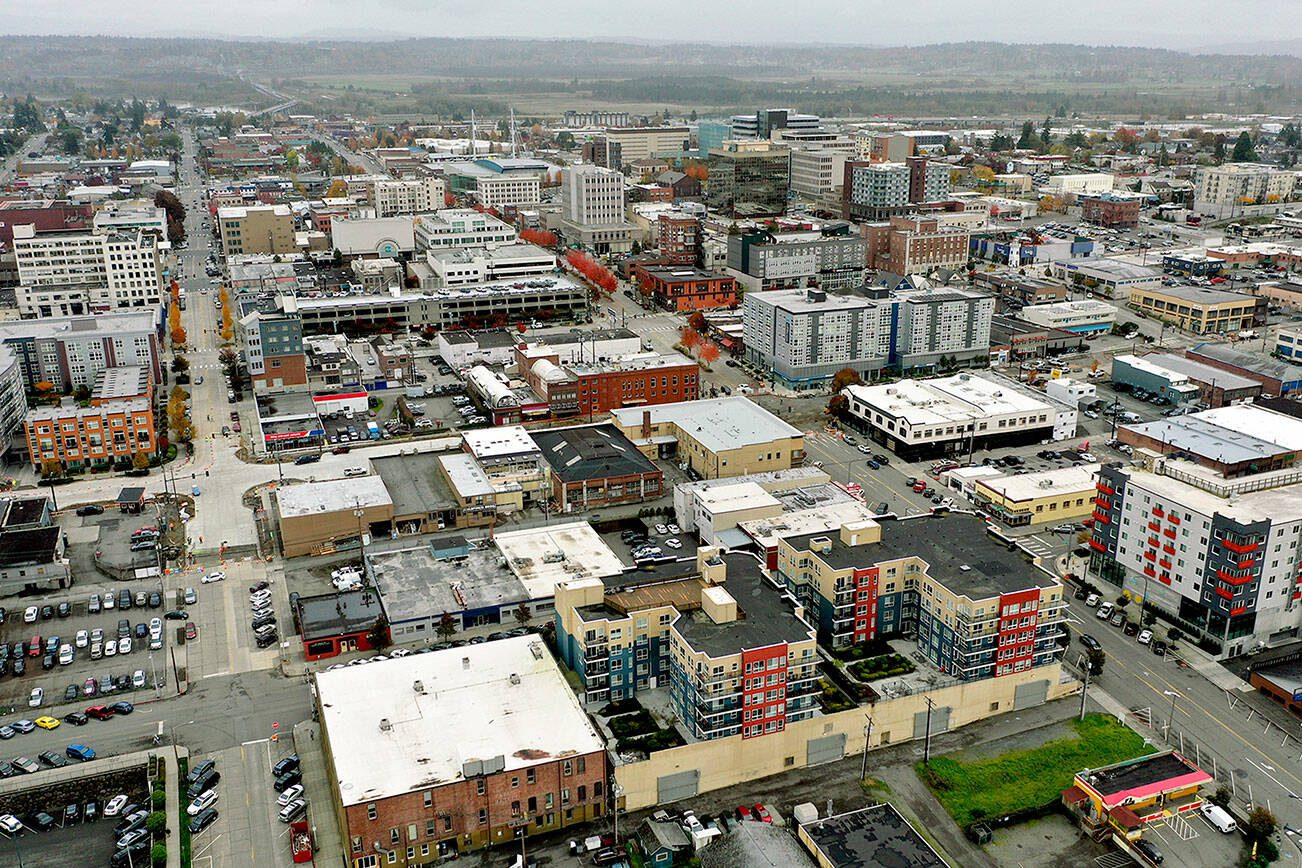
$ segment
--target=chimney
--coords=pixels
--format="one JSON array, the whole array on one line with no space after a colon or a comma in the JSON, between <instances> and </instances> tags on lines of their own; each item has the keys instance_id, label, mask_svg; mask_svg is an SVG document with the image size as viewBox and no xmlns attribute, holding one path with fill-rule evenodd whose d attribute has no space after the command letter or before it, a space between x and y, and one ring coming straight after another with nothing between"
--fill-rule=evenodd
<instances>
[{"instance_id":1,"label":"chimney","mask_svg":"<svg viewBox=\"0 0 1302 868\"><path fill-rule=\"evenodd\" d=\"M645 409L642 414L642 433L641 435L643 439L649 439L651 436L652 425L651 424L651 411Z\"/></svg>"}]
</instances>

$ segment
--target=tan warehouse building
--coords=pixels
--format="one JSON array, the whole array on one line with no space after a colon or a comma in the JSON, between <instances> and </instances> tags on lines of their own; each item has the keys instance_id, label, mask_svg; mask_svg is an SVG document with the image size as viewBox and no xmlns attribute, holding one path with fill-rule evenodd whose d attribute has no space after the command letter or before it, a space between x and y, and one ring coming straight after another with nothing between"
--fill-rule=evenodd
<instances>
[{"instance_id":1,"label":"tan warehouse building","mask_svg":"<svg viewBox=\"0 0 1302 868\"><path fill-rule=\"evenodd\" d=\"M330 551L339 547L356 547L362 534L387 533L394 519L393 502L380 476L359 477L281 486L276 490L274 500L281 536L282 554L287 557Z\"/></svg>"},{"instance_id":2,"label":"tan warehouse building","mask_svg":"<svg viewBox=\"0 0 1302 868\"><path fill-rule=\"evenodd\" d=\"M1189 286L1158 286L1131 289L1130 304L1142 312L1196 334L1231 334L1265 324L1268 303L1266 299L1217 289Z\"/></svg>"}]
</instances>

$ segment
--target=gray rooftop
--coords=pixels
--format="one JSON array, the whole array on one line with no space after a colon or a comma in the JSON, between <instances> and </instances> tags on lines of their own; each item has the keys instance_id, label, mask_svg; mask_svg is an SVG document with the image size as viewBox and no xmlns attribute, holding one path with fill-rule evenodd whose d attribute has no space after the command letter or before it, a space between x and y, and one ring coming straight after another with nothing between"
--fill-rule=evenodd
<instances>
[{"instance_id":1,"label":"gray rooftop","mask_svg":"<svg viewBox=\"0 0 1302 868\"><path fill-rule=\"evenodd\" d=\"M1262 385L1257 381L1174 354L1159 353L1142 356L1144 360L1183 375L1195 381L1212 384L1217 387L1229 390L1257 387Z\"/></svg>"},{"instance_id":2,"label":"gray rooftop","mask_svg":"<svg viewBox=\"0 0 1302 868\"><path fill-rule=\"evenodd\" d=\"M426 545L367 555L368 566L383 599L386 613L393 624L435 617L444 612L458 613L527 602L531 598L524 585L503 565L500 553L494 548L475 548L466 553L444 558L437 555Z\"/></svg>"},{"instance_id":3,"label":"gray rooftop","mask_svg":"<svg viewBox=\"0 0 1302 868\"><path fill-rule=\"evenodd\" d=\"M1018 547L1012 549L987 532L988 524L974 516L956 513L945 513L900 520L885 518L877 519L882 531L881 542L851 547L840 540L839 531L820 531L789 537L790 544L806 549L814 538L831 539L831 551L819 556L835 568L841 569L912 557L919 557L928 564L928 574L952 591L975 600L1035 588L1053 587L1057 582L1055 578L1034 566L1028 553Z\"/></svg>"},{"instance_id":4,"label":"gray rooftop","mask_svg":"<svg viewBox=\"0 0 1302 868\"><path fill-rule=\"evenodd\" d=\"M1191 348L1188 352L1230 365L1252 373L1280 380L1285 383L1302 381L1302 368L1258 354L1238 351L1225 344L1204 343Z\"/></svg>"},{"instance_id":5,"label":"gray rooftop","mask_svg":"<svg viewBox=\"0 0 1302 868\"><path fill-rule=\"evenodd\" d=\"M1259 302L1257 298L1249 295L1211 288L1184 285L1164 286L1150 290L1152 293L1177 298L1194 304L1205 305L1231 303L1241 303L1252 306ZM1261 299L1261 305L1266 305L1265 299Z\"/></svg>"},{"instance_id":6,"label":"gray rooftop","mask_svg":"<svg viewBox=\"0 0 1302 868\"><path fill-rule=\"evenodd\" d=\"M145 394L149 388L150 378L149 369L143 366L119 366L103 369L97 374L92 394L95 399L103 401L132 398Z\"/></svg>"},{"instance_id":7,"label":"gray rooftop","mask_svg":"<svg viewBox=\"0 0 1302 868\"><path fill-rule=\"evenodd\" d=\"M304 641L355 632L370 628L382 613L380 600L374 592L367 590L357 590L331 594L299 598L299 614Z\"/></svg>"},{"instance_id":8,"label":"gray rooftop","mask_svg":"<svg viewBox=\"0 0 1302 868\"><path fill-rule=\"evenodd\" d=\"M657 474L661 472L651 460L645 457L619 429L610 424L593 425L535 431L530 434L555 476L566 482L576 482L589 479L630 476L640 474Z\"/></svg>"},{"instance_id":9,"label":"gray rooftop","mask_svg":"<svg viewBox=\"0 0 1302 868\"><path fill-rule=\"evenodd\" d=\"M802 827L824 857L819 863L842 868L876 868L880 866L908 866L912 868L948 868L948 864L890 804L880 804L813 822Z\"/></svg>"},{"instance_id":10,"label":"gray rooftop","mask_svg":"<svg viewBox=\"0 0 1302 868\"><path fill-rule=\"evenodd\" d=\"M801 868L815 864L793 835L785 829L763 822L743 821L732 824L732 832L717 838L699 854L701 868L752 868L756 866L781 866L785 868Z\"/></svg>"},{"instance_id":11,"label":"gray rooftop","mask_svg":"<svg viewBox=\"0 0 1302 868\"><path fill-rule=\"evenodd\" d=\"M431 513L454 506L455 502L437 468L438 455L430 453L413 454L400 454L371 458L371 466L382 480L392 499L395 518L399 517Z\"/></svg>"},{"instance_id":12,"label":"gray rooftop","mask_svg":"<svg viewBox=\"0 0 1302 868\"><path fill-rule=\"evenodd\" d=\"M794 601L769 580L755 556L743 553L730 553L722 556L726 565L726 580L722 586L737 602L737 621L715 623L701 610L681 615L675 620L676 628L693 649L715 656L733 654L745 649L761 648L781 643L792 643L811 639L812 628L795 615Z\"/></svg>"},{"instance_id":13,"label":"gray rooftop","mask_svg":"<svg viewBox=\"0 0 1302 868\"><path fill-rule=\"evenodd\" d=\"M57 317L25 320L9 320L0 322L0 341L10 341L28 338L46 338L50 337L73 338L88 336L113 337L121 333L136 333L154 330L160 314L155 309L135 311L99 314L92 316Z\"/></svg>"}]
</instances>

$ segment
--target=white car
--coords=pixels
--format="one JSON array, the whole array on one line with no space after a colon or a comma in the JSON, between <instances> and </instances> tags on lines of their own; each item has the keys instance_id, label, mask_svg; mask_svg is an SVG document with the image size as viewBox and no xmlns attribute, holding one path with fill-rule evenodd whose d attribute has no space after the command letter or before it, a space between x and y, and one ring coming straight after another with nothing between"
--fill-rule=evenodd
<instances>
[{"instance_id":1,"label":"white car","mask_svg":"<svg viewBox=\"0 0 1302 868\"><path fill-rule=\"evenodd\" d=\"M1085 462L1092 463L1097 460L1095 456L1088 452L1083 452L1079 455Z\"/></svg>"},{"instance_id":2,"label":"white car","mask_svg":"<svg viewBox=\"0 0 1302 868\"><path fill-rule=\"evenodd\" d=\"M862 454L866 455L871 453L872 449L869 445L865 444L861 444L857 446L857 450Z\"/></svg>"},{"instance_id":3,"label":"white car","mask_svg":"<svg viewBox=\"0 0 1302 868\"><path fill-rule=\"evenodd\" d=\"M38 607L34 606L30 606L25 609L23 618L24 623L35 623L38 616Z\"/></svg>"},{"instance_id":4,"label":"white car","mask_svg":"<svg viewBox=\"0 0 1302 868\"><path fill-rule=\"evenodd\" d=\"M146 678L143 670L139 669L132 674L132 687L135 689L140 689L146 686Z\"/></svg>"},{"instance_id":5,"label":"white car","mask_svg":"<svg viewBox=\"0 0 1302 868\"><path fill-rule=\"evenodd\" d=\"M1146 629L1140 632L1137 637L1137 642L1142 645L1148 645L1152 642L1153 635L1152 630Z\"/></svg>"},{"instance_id":6,"label":"white car","mask_svg":"<svg viewBox=\"0 0 1302 868\"><path fill-rule=\"evenodd\" d=\"M103 596L101 603L102 609L106 611L114 609L116 605L115 599L113 593L108 593Z\"/></svg>"},{"instance_id":7,"label":"white car","mask_svg":"<svg viewBox=\"0 0 1302 868\"><path fill-rule=\"evenodd\" d=\"M132 641L131 637L123 637L118 642L118 654L122 655L131 653L132 649Z\"/></svg>"},{"instance_id":8,"label":"white car","mask_svg":"<svg viewBox=\"0 0 1302 868\"><path fill-rule=\"evenodd\" d=\"M269 591L263 590L265 591L260 591L250 596L249 600L251 607L270 602L271 596Z\"/></svg>"},{"instance_id":9,"label":"white car","mask_svg":"<svg viewBox=\"0 0 1302 868\"><path fill-rule=\"evenodd\" d=\"M664 524L656 524L654 528L656 534L661 535L665 535L669 532L668 527Z\"/></svg>"},{"instance_id":10,"label":"white car","mask_svg":"<svg viewBox=\"0 0 1302 868\"><path fill-rule=\"evenodd\" d=\"M214 571L204 575L200 583L212 583L224 580L226 576L223 571Z\"/></svg>"},{"instance_id":11,"label":"white car","mask_svg":"<svg viewBox=\"0 0 1302 868\"><path fill-rule=\"evenodd\" d=\"M151 637L156 637L161 636L163 624L161 618L155 617L149 621L149 633Z\"/></svg>"},{"instance_id":12,"label":"white car","mask_svg":"<svg viewBox=\"0 0 1302 868\"><path fill-rule=\"evenodd\" d=\"M664 540L664 545L665 545L672 549L679 549L682 547L682 543L676 538L671 538Z\"/></svg>"},{"instance_id":13,"label":"white car","mask_svg":"<svg viewBox=\"0 0 1302 868\"><path fill-rule=\"evenodd\" d=\"M36 687L31 690L28 702L29 707L35 708L38 707L43 703L44 693L42 688Z\"/></svg>"},{"instance_id":14,"label":"white car","mask_svg":"<svg viewBox=\"0 0 1302 868\"><path fill-rule=\"evenodd\" d=\"M675 524L671 523L666 526L667 530L670 535L677 535L681 533L680 528Z\"/></svg>"},{"instance_id":15,"label":"white car","mask_svg":"<svg viewBox=\"0 0 1302 868\"><path fill-rule=\"evenodd\" d=\"M75 646L78 648L85 648L89 643L89 635L88 631L83 629L78 631L75 635Z\"/></svg>"},{"instance_id":16,"label":"white car","mask_svg":"<svg viewBox=\"0 0 1302 868\"><path fill-rule=\"evenodd\" d=\"M1093 608L1099 604L1100 598L1098 594L1089 594L1085 601L1086 607Z\"/></svg>"},{"instance_id":17,"label":"white car","mask_svg":"<svg viewBox=\"0 0 1302 868\"><path fill-rule=\"evenodd\" d=\"M349 467L344 470L343 475L349 478L365 476L368 474L365 469L357 467Z\"/></svg>"},{"instance_id":18,"label":"white car","mask_svg":"<svg viewBox=\"0 0 1302 868\"><path fill-rule=\"evenodd\" d=\"M6 833L12 835L18 834L22 830L23 826L22 822L12 814L0 815L0 829Z\"/></svg>"},{"instance_id":19,"label":"white car","mask_svg":"<svg viewBox=\"0 0 1302 868\"><path fill-rule=\"evenodd\" d=\"M74 658L74 651L71 645L65 643L60 646L58 661L60 665L68 665L72 663Z\"/></svg>"},{"instance_id":20,"label":"white car","mask_svg":"<svg viewBox=\"0 0 1302 868\"><path fill-rule=\"evenodd\" d=\"M124 794L120 794L110 799L103 811L103 816L107 818L111 817L115 817L119 815L128 802L128 796Z\"/></svg>"},{"instance_id":21,"label":"white car","mask_svg":"<svg viewBox=\"0 0 1302 868\"><path fill-rule=\"evenodd\" d=\"M205 809L209 807L217 801L219 796L219 791L215 788L206 791L193 800L187 807L187 814L191 816L195 816Z\"/></svg>"},{"instance_id":22,"label":"white car","mask_svg":"<svg viewBox=\"0 0 1302 868\"><path fill-rule=\"evenodd\" d=\"M283 807L288 805L296 799L302 796L304 789L303 784L295 784L282 792L278 798L278 804Z\"/></svg>"},{"instance_id":23,"label":"white car","mask_svg":"<svg viewBox=\"0 0 1302 868\"><path fill-rule=\"evenodd\" d=\"M104 658L117 656L117 641L112 638L110 638L105 641L103 649L103 654Z\"/></svg>"}]
</instances>

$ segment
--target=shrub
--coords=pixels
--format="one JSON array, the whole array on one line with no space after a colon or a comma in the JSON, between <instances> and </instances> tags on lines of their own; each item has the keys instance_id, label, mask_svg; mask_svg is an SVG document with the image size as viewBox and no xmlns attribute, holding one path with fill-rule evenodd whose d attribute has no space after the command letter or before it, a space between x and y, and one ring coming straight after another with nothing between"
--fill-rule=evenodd
<instances>
[{"instance_id":1,"label":"shrub","mask_svg":"<svg viewBox=\"0 0 1302 868\"><path fill-rule=\"evenodd\" d=\"M153 792L151 797L152 805L155 810L160 810L164 809L166 802L166 795L164 791L156 789Z\"/></svg>"},{"instance_id":2,"label":"shrub","mask_svg":"<svg viewBox=\"0 0 1302 868\"><path fill-rule=\"evenodd\" d=\"M639 702L635 699L620 699L609 703L603 707L597 712L599 716L607 717L611 717L616 715L633 713L638 711L642 708Z\"/></svg>"},{"instance_id":3,"label":"shrub","mask_svg":"<svg viewBox=\"0 0 1302 868\"><path fill-rule=\"evenodd\" d=\"M657 728L655 721L647 710L640 710L634 713L618 716L611 719L608 723L611 732L618 738L628 738L655 732Z\"/></svg>"},{"instance_id":4,"label":"shrub","mask_svg":"<svg viewBox=\"0 0 1302 868\"><path fill-rule=\"evenodd\" d=\"M152 846L150 853L151 862L155 865L164 865L167 861L167 847L162 843L157 843Z\"/></svg>"},{"instance_id":5,"label":"shrub","mask_svg":"<svg viewBox=\"0 0 1302 868\"><path fill-rule=\"evenodd\" d=\"M164 811L155 811L150 814L146 820L145 826L152 835L157 837L166 828L167 818Z\"/></svg>"}]
</instances>

